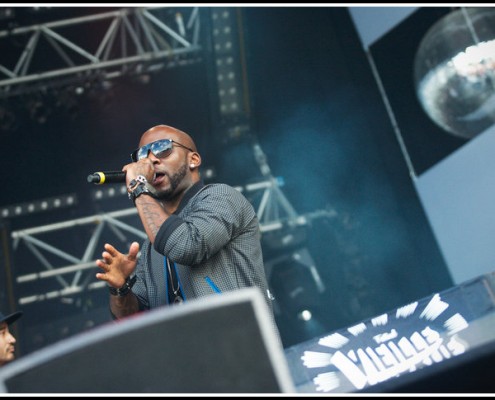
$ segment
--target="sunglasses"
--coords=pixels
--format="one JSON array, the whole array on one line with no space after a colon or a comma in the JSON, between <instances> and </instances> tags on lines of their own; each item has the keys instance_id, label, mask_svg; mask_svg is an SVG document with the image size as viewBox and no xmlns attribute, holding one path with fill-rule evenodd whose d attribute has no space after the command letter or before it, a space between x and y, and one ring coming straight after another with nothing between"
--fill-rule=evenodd
<instances>
[{"instance_id":1,"label":"sunglasses","mask_svg":"<svg viewBox=\"0 0 495 400\"><path fill-rule=\"evenodd\" d=\"M136 162L147 157L150 151L155 156L159 158L164 158L168 156L171 152L174 144L178 146L186 149L193 152L194 150L175 141L171 139L162 139L150 143L143 146L135 150L131 154L131 161Z\"/></svg>"}]
</instances>

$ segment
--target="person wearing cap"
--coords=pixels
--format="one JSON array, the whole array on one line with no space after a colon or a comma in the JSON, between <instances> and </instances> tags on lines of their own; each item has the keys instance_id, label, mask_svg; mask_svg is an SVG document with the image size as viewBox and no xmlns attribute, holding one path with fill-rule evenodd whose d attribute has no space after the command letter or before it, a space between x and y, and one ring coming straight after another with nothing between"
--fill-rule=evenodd
<instances>
[{"instance_id":1,"label":"person wearing cap","mask_svg":"<svg viewBox=\"0 0 495 400\"><path fill-rule=\"evenodd\" d=\"M18 311L6 316L0 311L0 367L15 359L15 347L16 339L9 330L9 326L22 316L22 311Z\"/></svg>"}]
</instances>

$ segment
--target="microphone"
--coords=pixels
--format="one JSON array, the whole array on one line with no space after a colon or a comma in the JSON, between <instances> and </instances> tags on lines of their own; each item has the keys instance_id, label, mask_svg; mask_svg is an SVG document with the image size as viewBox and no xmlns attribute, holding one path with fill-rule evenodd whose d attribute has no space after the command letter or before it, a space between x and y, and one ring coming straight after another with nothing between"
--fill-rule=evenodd
<instances>
[{"instance_id":1,"label":"microphone","mask_svg":"<svg viewBox=\"0 0 495 400\"><path fill-rule=\"evenodd\" d=\"M90 175L88 175L87 179L88 183L102 184L111 183L121 183L125 182L126 172L124 171L106 171L102 172L96 172Z\"/></svg>"}]
</instances>

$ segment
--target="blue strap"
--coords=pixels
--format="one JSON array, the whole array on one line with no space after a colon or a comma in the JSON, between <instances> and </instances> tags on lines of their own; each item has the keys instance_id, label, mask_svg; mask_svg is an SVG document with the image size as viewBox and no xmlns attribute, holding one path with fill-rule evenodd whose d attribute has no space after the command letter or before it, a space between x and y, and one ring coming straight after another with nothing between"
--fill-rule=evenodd
<instances>
[{"instance_id":1,"label":"blue strap","mask_svg":"<svg viewBox=\"0 0 495 400\"><path fill-rule=\"evenodd\" d=\"M169 302L169 277L167 265L167 259L168 258L164 257L164 272L166 288L166 294L167 304L171 304ZM179 287L179 291L184 301L186 301L186 297L184 291L182 290L182 286L180 280L179 273L178 275L177 270L175 262L172 265L174 270L175 276L176 276Z\"/></svg>"},{"instance_id":2,"label":"blue strap","mask_svg":"<svg viewBox=\"0 0 495 400\"><path fill-rule=\"evenodd\" d=\"M173 267L177 281L179 286L179 290L182 297L185 302L187 300L186 297L184 290L183 291L179 275L177 271L177 268L175 262L171 265L173 265Z\"/></svg>"},{"instance_id":3,"label":"blue strap","mask_svg":"<svg viewBox=\"0 0 495 400\"><path fill-rule=\"evenodd\" d=\"M221 291L213 282L207 275L205 278L206 281L212 288L216 293L221 293Z\"/></svg>"},{"instance_id":4,"label":"blue strap","mask_svg":"<svg viewBox=\"0 0 495 400\"><path fill-rule=\"evenodd\" d=\"M167 304L170 304L169 297L169 282L167 266L167 260L165 256L164 259L164 273L166 292L166 298Z\"/></svg>"}]
</instances>

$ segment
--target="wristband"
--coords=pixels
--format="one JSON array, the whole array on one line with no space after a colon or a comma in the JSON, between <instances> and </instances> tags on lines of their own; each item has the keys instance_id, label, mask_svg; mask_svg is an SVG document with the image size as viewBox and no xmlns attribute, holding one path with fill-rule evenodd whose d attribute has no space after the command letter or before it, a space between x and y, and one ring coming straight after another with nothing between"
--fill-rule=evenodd
<instances>
[{"instance_id":1,"label":"wristband","mask_svg":"<svg viewBox=\"0 0 495 400\"><path fill-rule=\"evenodd\" d=\"M146 183L139 182L136 186L134 190L128 193L128 197L133 201L134 205L135 205L136 198L143 194L153 195L152 194L148 187Z\"/></svg>"},{"instance_id":2,"label":"wristband","mask_svg":"<svg viewBox=\"0 0 495 400\"><path fill-rule=\"evenodd\" d=\"M136 178L131 180L129 184L128 189L130 191L132 191L138 183L142 183L146 185L147 181L146 177L142 175L138 175Z\"/></svg>"},{"instance_id":3,"label":"wristband","mask_svg":"<svg viewBox=\"0 0 495 400\"><path fill-rule=\"evenodd\" d=\"M138 276L135 275L131 277L127 277L123 286L117 289L113 287L109 286L108 287L110 294L114 296L121 297L125 296L131 290L134 285Z\"/></svg>"}]
</instances>

